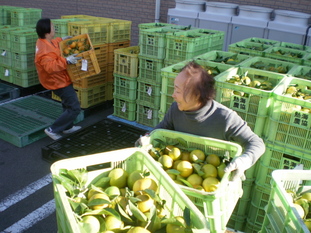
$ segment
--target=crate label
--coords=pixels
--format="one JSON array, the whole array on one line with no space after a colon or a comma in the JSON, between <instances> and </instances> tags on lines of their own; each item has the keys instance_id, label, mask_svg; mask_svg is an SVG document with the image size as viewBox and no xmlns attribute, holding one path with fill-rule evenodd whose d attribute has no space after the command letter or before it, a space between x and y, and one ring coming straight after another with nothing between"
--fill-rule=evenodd
<instances>
[{"instance_id":1,"label":"crate label","mask_svg":"<svg viewBox=\"0 0 311 233\"><path fill-rule=\"evenodd\" d=\"M152 110L150 108L147 112L147 119L152 119Z\"/></svg>"},{"instance_id":2,"label":"crate label","mask_svg":"<svg viewBox=\"0 0 311 233\"><path fill-rule=\"evenodd\" d=\"M231 97L230 106L232 109L245 112L248 111L249 102L249 98L245 98L237 95L232 95Z\"/></svg>"},{"instance_id":3,"label":"crate label","mask_svg":"<svg viewBox=\"0 0 311 233\"><path fill-rule=\"evenodd\" d=\"M291 117L291 123L304 128L309 127L311 126L311 114L304 112L298 111L294 111Z\"/></svg>"},{"instance_id":4,"label":"crate label","mask_svg":"<svg viewBox=\"0 0 311 233\"><path fill-rule=\"evenodd\" d=\"M8 76L10 75L10 73L8 69L6 69L5 72L6 73L3 75Z\"/></svg>"},{"instance_id":5,"label":"crate label","mask_svg":"<svg viewBox=\"0 0 311 233\"><path fill-rule=\"evenodd\" d=\"M150 97L152 93L152 87L150 85L147 90L147 93Z\"/></svg>"},{"instance_id":6,"label":"crate label","mask_svg":"<svg viewBox=\"0 0 311 233\"><path fill-rule=\"evenodd\" d=\"M83 71L87 71L88 69L87 70L88 66L87 68L88 64L88 61L85 59L83 59L82 62L81 70Z\"/></svg>"},{"instance_id":7,"label":"crate label","mask_svg":"<svg viewBox=\"0 0 311 233\"><path fill-rule=\"evenodd\" d=\"M122 108L121 112L122 110L122 112L126 112L126 103L124 101Z\"/></svg>"},{"instance_id":8,"label":"crate label","mask_svg":"<svg viewBox=\"0 0 311 233\"><path fill-rule=\"evenodd\" d=\"M0 54L3 56L6 56L6 50L2 50L4 51Z\"/></svg>"}]
</instances>

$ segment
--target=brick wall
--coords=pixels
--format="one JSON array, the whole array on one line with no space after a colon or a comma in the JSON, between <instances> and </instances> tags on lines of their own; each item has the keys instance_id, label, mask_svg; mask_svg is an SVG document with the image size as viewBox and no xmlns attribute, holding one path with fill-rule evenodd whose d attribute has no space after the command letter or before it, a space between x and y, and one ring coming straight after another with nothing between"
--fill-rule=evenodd
<instances>
[{"instance_id":1,"label":"brick wall","mask_svg":"<svg viewBox=\"0 0 311 233\"><path fill-rule=\"evenodd\" d=\"M0 5L6 5L38 8L42 9L42 13L43 17L56 18L60 18L61 15L78 14L84 14L112 18L128 20L132 21L132 34L131 45L138 45L138 24L143 23L154 22L155 18L155 0L133 0L129 1L121 0L115 0L111 1L103 0L45 0L34 0L30 1L20 0L0 0ZM311 0L278 0L274 1L268 0L218 0L220 2L224 2L233 3L241 5L254 5L278 9L297 11L311 14ZM160 17L160 22L167 22L167 12L169 8L175 8L175 0L161 0Z\"/></svg>"}]
</instances>

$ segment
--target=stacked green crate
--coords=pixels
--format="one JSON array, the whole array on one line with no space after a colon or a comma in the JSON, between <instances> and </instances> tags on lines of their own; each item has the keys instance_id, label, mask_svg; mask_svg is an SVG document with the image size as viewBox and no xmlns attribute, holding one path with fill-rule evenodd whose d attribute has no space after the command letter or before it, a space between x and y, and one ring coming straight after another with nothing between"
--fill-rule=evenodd
<instances>
[{"instance_id":1,"label":"stacked green crate","mask_svg":"<svg viewBox=\"0 0 311 233\"><path fill-rule=\"evenodd\" d=\"M265 54L265 50L272 47L271 45L264 44L260 43L244 41L240 41L229 45L228 47L228 51L231 52L247 55L254 56L259 56L263 57Z\"/></svg>"},{"instance_id":2,"label":"stacked green crate","mask_svg":"<svg viewBox=\"0 0 311 233\"><path fill-rule=\"evenodd\" d=\"M19 9L21 7L9 6L3 5L1 6L0 7L0 25L11 25L11 10L15 9Z\"/></svg>"},{"instance_id":3,"label":"stacked green crate","mask_svg":"<svg viewBox=\"0 0 311 233\"><path fill-rule=\"evenodd\" d=\"M193 59L180 62L170 66L164 67L161 71L162 84L161 91L161 93L160 120L162 120L164 115L168 110L170 106L173 102L175 100L171 97L174 91L174 82L175 78L181 70L188 62L192 60L196 62L202 66L214 77L216 77L228 69L233 67L233 66L226 64L219 63L213 62L209 60L204 59L204 54L199 56L198 56Z\"/></svg>"},{"instance_id":4,"label":"stacked green crate","mask_svg":"<svg viewBox=\"0 0 311 233\"><path fill-rule=\"evenodd\" d=\"M11 10L10 9L11 19L11 25L14 26L34 27L36 26L37 21L41 18L42 14L42 9L34 8L15 8Z\"/></svg>"},{"instance_id":5,"label":"stacked green crate","mask_svg":"<svg viewBox=\"0 0 311 233\"><path fill-rule=\"evenodd\" d=\"M167 35L166 53L165 58L167 64L175 64L181 61L183 61L205 53L214 50L221 50L223 45L224 39L224 32L206 29L196 29L192 30L176 32Z\"/></svg>"},{"instance_id":6,"label":"stacked green crate","mask_svg":"<svg viewBox=\"0 0 311 233\"><path fill-rule=\"evenodd\" d=\"M283 74L290 74L296 69L297 65L296 63L282 61L270 58L262 57L253 57L239 64L242 65L240 66L247 67L268 71Z\"/></svg>"},{"instance_id":7,"label":"stacked green crate","mask_svg":"<svg viewBox=\"0 0 311 233\"><path fill-rule=\"evenodd\" d=\"M13 84L12 67L13 67L12 60L11 39L11 32L17 31L23 29L23 27L17 27L9 25L4 25L6 26L0 26L0 54L0 79Z\"/></svg>"},{"instance_id":8,"label":"stacked green crate","mask_svg":"<svg viewBox=\"0 0 311 233\"><path fill-rule=\"evenodd\" d=\"M167 35L173 32L179 31L175 25L168 24L168 26L162 27L152 23L150 24L143 24L138 27L140 28L139 35L139 45L140 49L139 58L139 68L137 100L136 101L137 108L136 121L141 124L153 127L157 125L159 121L158 117L158 113L160 106L160 101L161 97L160 93L161 87L161 70L164 66L165 52Z\"/></svg>"},{"instance_id":9,"label":"stacked green crate","mask_svg":"<svg viewBox=\"0 0 311 233\"><path fill-rule=\"evenodd\" d=\"M131 46L126 48L122 48L114 50L114 74L113 72L114 80L114 89L113 93L114 103L114 111L113 115L131 121L136 121L136 108L137 90L138 82L137 84L138 70L138 66L139 62L138 55L140 50L139 46Z\"/></svg>"},{"instance_id":10,"label":"stacked green crate","mask_svg":"<svg viewBox=\"0 0 311 233\"><path fill-rule=\"evenodd\" d=\"M310 129L311 123L311 112L310 114L311 104L308 99L311 98L311 92L309 88L311 85L311 81L299 78L288 76L273 90L271 109L269 116L266 122L264 131L262 136L265 140L266 150L264 154L257 163L256 168L256 176L255 187L252 189L254 194L252 198L248 214L248 219L246 227L248 231L252 230L257 230L261 228L266 213L264 208L268 203L271 191L272 171L280 169L292 169L299 165L303 165L304 170L311 170L311 159L310 155L311 149L311 133Z\"/></svg>"},{"instance_id":11,"label":"stacked green crate","mask_svg":"<svg viewBox=\"0 0 311 233\"><path fill-rule=\"evenodd\" d=\"M11 48L12 74L13 84L23 87L28 87L33 86L39 84L39 81L34 61L35 59L35 52L36 42L38 38L37 34L34 29L28 28L23 30L15 30L10 32L10 44Z\"/></svg>"},{"instance_id":12,"label":"stacked green crate","mask_svg":"<svg viewBox=\"0 0 311 233\"><path fill-rule=\"evenodd\" d=\"M280 41L268 39L256 37L250 37L252 38L247 38L239 42L249 42L262 44L270 46L280 46L281 42Z\"/></svg>"},{"instance_id":13,"label":"stacked green crate","mask_svg":"<svg viewBox=\"0 0 311 233\"><path fill-rule=\"evenodd\" d=\"M55 37L64 37L69 35L68 28L68 22L81 21L87 21L87 19L70 18L68 19L53 19L51 20L54 26L55 30Z\"/></svg>"},{"instance_id":14,"label":"stacked green crate","mask_svg":"<svg viewBox=\"0 0 311 233\"><path fill-rule=\"evenodd\" d=\"M266 57L283 61L287 62L291 62L296 64L301 65L303 64L303 57L307 55L308 53L308 52L301 50L287 48L278 46L279 47L271 47L265 50L264 55Z\"/></svg>"}]
</instances>

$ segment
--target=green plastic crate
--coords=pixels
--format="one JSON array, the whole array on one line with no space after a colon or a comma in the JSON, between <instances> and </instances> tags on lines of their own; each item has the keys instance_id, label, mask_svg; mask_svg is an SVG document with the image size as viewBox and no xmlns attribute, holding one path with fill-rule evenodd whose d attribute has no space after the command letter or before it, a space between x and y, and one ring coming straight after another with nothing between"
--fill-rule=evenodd
<instances>
[{"instance_id":1,"label":"green plastic crate","mask_svg":"<svg viewBox=\"0 0 311 233\"><path fill-rule=\"evenodd\" d=\"M13 83L12 68L11 66L5 65L0 65L0 79L7 82L12 83Z\"/></svg>"},{"instance_id":2,"label":"green plastic crate","mask_svg":"<svg viewBox=\"0 0 311 233\"><path fill-rule=\"evenodd\" d=\"M242 62L250 58L251 58L251 56L230 52L215 50L213 50L195 57L194 59L208 60L208 61L212 62L225 64L230 65L238 65Z\"/></svg>"},{"instance_id":3,"label":"green plastic crate","mask_svg":"<svg viewBox=\"0 0 311 233\"><path fill-rule=\"evenodd\" d=\"M270 187L272 176L271 178L271 174L274 170L283 169L292 169L301 164L303 165L304 169L311 169L311 159L308 153L299 151L293 149L288 147L284 147L283 145L278 145L274 143L269 141L265 141L266 149L265 153L261 157L257 164L257 174L256 181L257 183L266 187Z\"/></svg>"},{"instance_id":4,"label":"green plastic crate","mask_svg":"<svg viewBox=\"0 0 311 233\"><path fill-rule=\"evenodd\" d=\"M12 9L11 12L11 25L16 26L36 26L37 21L42 18L41 17L42 13L42 9L32 8L18 8L16 9Z\"/></svg>"},{"instance_id":5,"label":"green plastic crate","mask_svg":"<svg viewBox=\"0 0 311 233\"><path fill-rule=\"evenodd\" d=\"M210 47L211 41L215 34L210 35L208 34L201 33L201 31L195 30L190 30L183 32L175 32L167 35L166 38L167 43L166 46L166 52L165 59L171 60L182 61L193 58L193 57L207 52L211 50ZM221 47L222 49L222 44Z\"/></svg>"},{"instance_id":6,"label":"green plastic crate","mask_svg":"<svg viewBox=\"0 0 311 233\"><path fill-rule=\"evenodd\" d=\"M262 135L266 120L270 109L272 93L275 88L286 76L281 74L264 71L250 68L240 67L233 67L215 77L216 85L216 101L217 101L230 108L237 112L248 124L253 131L260 136ZM228 82L229 79L236 75L240 75L241 76L246 74L246 71L248 77L253 81L259 81L260 83L267 82L272 86L272 90L265 90L251 87L244 85L240 85Z\"/></svg>"},{"instance_id":7,"label":"green plastic crate","mask_svg":"<svg viewBox=\"0 0 311 233\"><path fill-rule=\"evenodd\" d=\"M275 143L301 151L311 152L311 133L310 129L311 125L311 115L310 111L311 107L311 101L300 99L284 95L284 94L289 86L296 85L299 90L301 87L301 92L307 94L311 94L311 90L307 89L311 86L311 81L292 77L288 77L273 91L273 95L271 108L272 110L269 115L269 121L267 122L264 134L264 138Z\"/></svg>"},{"instance_id":8,"label":"green plastic crate","mask_svg":"<svg viewBox=\"0 0 311 233\"><path fill-rule=\"evenodd\" d=\"M256 37L250 37L252 38L248 38L241 41L242 42L249 42L262 44L270 46L276 46L280 45L281 42L276 40L267 39Z\"/></svg>"},{"instance_id":9,"label":"green plastic crate","mask_svg":"<svg viewBox=\"0 0 311 233\"><path fill-rule=\"evenodd\" d=\"M14 67L12 67L12 71L13 83L14 84L21 87L28 87L40 84L37 71L36 69L31 69L23 70L17 69Z\"/></svg>"},{"instance_id":10,"label":"green plastic crate","mask_svg":"<svg viewBox=\"0 0 311 233\"><path fill-rule=\"evenodd\" d=\"M140 51L139 55L146 56L152 58L160 59L164 59L166 55L165 56L166 44L166 38L167 34L174 32L179 31L178 29L166 27L162 27L164 28L153 28L140 31L139 36L139 41Z\"/></svg>"},{"instance_id":11,"label":"green plastic crate","mask_svg":"<svg viewBox=\"0 0 311 233\"><path fill-rule=\"evenodd\" d=\"M294 43L284 42L280 42L279 47L282 47L290 49L300 50L308 52L311 52L311 48L310 46L302 45Z\"/></svg>"},{"instance_id":12,"label":"green plastic crate","mask_svg":"<svg viewBox=\"0 0 311 233\"><path fill-rule=\"evenodd\" d=\"M130 121L135 121L136 119L136 100L128 100L128 98L122 98L114 94L113 96L114 98L114 102L113 107L114 105L114 110L113 115L127 120Z\"/></svg>"},{"instance_id":13,"label":"green plastic crate","mask_svg":"<svg viewBox=\"0 0 311 233\"><path fill-rule=\"evenodd\" d=\"M95 105L102 103L106 101L106 83L99 85L87 88L85 88L75 87L80 104L81 108L88 108Z\"/></svg>"},{"instance_id":14,"label":"green plastic crate","mask_svg":"<svg viewBox=\"0 0 311 233\"><path fill-rule=\"evenodd\" d=\"M155 180L159 185L159 189L158 194L160 198L166 200L164 207L168 212L168 217L178 216L181 215L186 207L190 210L191 222L195 227L197 232L209 232L208 225L204 217L196 207L186 196L177 185L173 183L168 175L158 167L148 153L141 149L137 148L128 148L124 149L73 158L59 161L52 164L51 171L53 175L59 175L62 168L63 169L71 170L79 168L84 168L89 170L88 175L88 184L98 175L102 173L107 175L114 168L123 168L129 173L130 173L136 170L145 170L151 173L149 177ZM65 187L53 178L54 193L56 208L58 231L72 233L85 233L78 222L76 217L73 212L70 204L68 200ZM98 166L99 164L103 166Z\"/></svg>"},{"instance_id":15,"label":"green plastic crate","mask_svg":"<svg viewBox=\"0 0 311 233\"><path fill-rule=\"evenodd\" d=\"M21 53L34 53L35 51L36 46L36 42L38 38L38 36L34 29L27 29L23 30L13 31L10 32L11 46L11 50L12 52Z\"/></svg>"},{"instance_id":16,"label":"green plastic crate","mask_svg":"<svg viewBox=\"0 0 311 233\"><path fill-rule=\"evenodd\" d=\"M311 80L311 67L309 66L297 66L289 73L294 77L300 78L302 79Z\"/></svg>"},{"instance_id":17,"label":"green plastic crate","mask_svg":"<svg viewBox=\"0 0 311 233\"><path fill-rule=\"evenodd\" d=\"M3 5L1 6L0 7L0 25L11 25L11 10L21 8L19 7Z\"/></svg>"},{"instance_id":18,"label":"green plastic crate","mask_svg":"<svg viewBox=\"0 0 311 233\"><path fill-rule=\"evenodd\" d=\"M162 86L161 89L161 104L160 109L162 113L166 113L173 100L172 98L166 98L172 95L174 91L174 81L176 77L181 70L190 60L185 60L187 61L180 62L176 64L161 69ZM200 59L195 58L194 61L195 61L199 64L211 70L212 70L212 74L215 78L220 74L233 66L229 65L223 64L207 61L209 60Z\"/></svg>"},{"instance_id":19,"label":"green plastic crate","mask_svg":"<svg viewBox=\"0 0 311 233\"><path fill-rule=\"evenodd\" d=\"M265 50L265 57L266 57L283 61L290 62L300 65L304 64L303 63L303 57L308 53L306 52L301 50L291 49L283 47L271 47Z\"/></svg>"},{"instance_id":20,"label":"green plastic crate","mask_svg":"<svg viewBox=\"0 0 311 233\"><path fill-rule=\"evenodd\" d=\"M127 20L115 19L109 24L109 30L108 35L109 35L108 39L108 43L114 43L126 41L131 40L131 31L132 21Z\"/></svg>"},{"instance_id":21,"label":"green plastic crate","mask_svg":"<svg viewBox=\"0 0 311 233\"><path fill-rule=\"evenodd\" d=\"M12 52L11 52L7 49L0 49L0 65L8 66L12 66Z\"/></svg>"},{"instance_id":22,"label":"green plastic crate","mask_svg":"<svg viewBox=\"0 0 311 233\"><path fill-rule=\"evenodd\" d=\"M35 58L35 53L29 53L23 54L25 53L20 53L12 52L11 58L12 60L12 66L17 69L22 70L24 70L35 69L36 67L34 62Z\"/></svg>"},{"instance_id":23,"label":"green plastic crate","mask_svg":"<svg viewBox=\"0 0 311 233\"><path fill-rule=\"evenodd\" d=\"M258 225L252 222L248 219L247 218L244 231L246 232L259 233L261 229L262 225L263 224ZM264 209L260 208L256 208L255 207L254 212L258 213L259 212L262 217L264 214Z\"/></svg>"},{"instance_id":24,"label":"green plastic crate","mask_svg":"<svg viewBox=\"0 0 311 233\"><path fill-rule=\"evenodd\" d=\"M217 190L209 193L201 191L182 185L178 185L188 197L204 215L208 221L210 226L210 233L225 232L227 223L235 206L243 191L242 192L241 180L231 184L230 186L229 177L229 173L225 173L224 177L223 177ZM195 135L162 129L157 129L152 131L150 135L151 143L154 147L158 147L159 140L163 142L167 145L174 145L182 149L190 151L194 148L202 150L206 154L214 154L223 157L227 152L231 158L238 156L242 153L242 149L240 145L231 142L204 137L197 136Z\"/></svg>"},{"instance_id":25,"label":"green plastic crate","mask_svg":"<svg viewBox=\"0 0 311 233\"><path fill-rule=\"evenodd\" d=\"M269 233L280 232L289 233L293 232L302 233L306 233L310 232L306 226L293 205L292 200L289 199L286 190L291 190L295 193L302 185L302 191L310 190L311 186L310 184L311 172L310 170L277 170L272 173L271 191L270 198L268 204L265 209L266 213L262 227L261 233Z\"/></svg>"},{"instance_id":26,"label":"green plastic crate","mask_svg":"<svg viewBox=\"0 0 311 233\"><path fill-rule=\"evenodd\" d=\"M245 216L236 216L233 212L227 224L227 228L229 232L232 231L232 232L237 231L241 231L242 233L245 226L246 218Z\"/></svg>"},{"instance_id":27,"label":"green plastic crate","mask_svg":"<svg viewBox=\"0 0 311 233\"><path fill-rule=\"evenodd\" d=\"M114 73L114 94L115 94L122 98L130 100L136 100L137 96L137 78L132 78L117 74Z\"/></svg>"},{"instance_id":28,"label":"green plastic crate","mask_svg":"<svg viewBox=\"0 0 311 233\"><path fill-rule=\"evenodd\" d=\"M289 62L279 61L281 60L272 59L264 57L253 57L240 63L240 66L244 67L248 67L267 71L272 72L283 74L292 74L292 71L296 68L297 64Z\"/></svg>"},{"instance_id":29,"label":"green plastic crate","mask_svg":"<svg viewBox=\"0 0 311 233\"><path fill-rule=\"evenodd\" d=\"M155 127L159 122L158 114L159 108L157 108L150 104L146 104L137 99L136 102L137 107L136 118L136 122L146 126Z\"/></svg>"},{"instance_id":30,"label":"green plastic crate","mask_svg":"<svg viewBox=\"0 0 311 233\"><path fill-rule=\"evenodd\" d=\"M149 105L150 106L154 106L154 108L158 108L160 107L161 93L161 85L155 84L151 84L147 82L143 79L138 78L137 81L138 81L137 94L137 100L139 100L141 104Z\"/></svg>"},{"instance_id":31,"label":"green plastic crate","mask_svg":"<svg viewBox=\"0 0 311 233\"><path fill-rule=\"evenodd\" d=\"M173 25L168 23L153 22L151 23L142 23L138 24L139 31L140 30L141 30L153 28L158 28L170 26L174 26Z\"/></svg>"},{"instance_id":32,"label":"green plastic crate","mask_svg":"<svg viewBox=\"0 0 311 233\"><path fill-rule=\"evenodd\" d=\"M8 50L10 50L11 46L11 32L20 30L24 30L27 28L21 27L15 27L8 25L8 26L1 28L0 29L0 48Z\"/></svg>"},{"instance_id":33,"label":"green plastic crate","mask_svg":"<svg viewBox=\"0 0 311 233\"><path fill-rule=\"evenodd\" d=\"M139 51L139 46L131 46L126 48L122 48L114 50L114 73L125 76L130 77L137 78L138 74L138 67L139 61L138 57Z\"/></svg>"},{"instance_id":34,"label":"green plastic crate","mask_svg":"<svg viewBox=\"0 0 311 233\"><path fill-rule=\"evenodd\" d=\"M69 35L68 30L68 22L83 21L87 21L87 19L71 18L67 18L69 19L53 19L51 20L54 26L55 30L55 37L64 37Z\"/></svg>"},{"instance_id":35,"label":"green plastic crate","mask_svg":"<svg viewBox=\"0 0 311 233\"><path fill-rule=\"evenodd\" d=\"M302 61L302 65L305 66L311 66L311 53L307 53L303 56Z\"/></svg>"},{"instance_id":36,"label":"green plastic crate","mask_svg":"<svg viewBox=\"0 0 311 233\"><path fill-rule=\"evenodd\" d=\"M239 42L231 44L228 47L228 51L231 52L247 55L254 56L265 56L265 50L272 47L269 45L251 42L245 42L241 41L243 42Z\"/></svg>"},{"instance_id":37,"label":"green plastic crate","mask_svg":"<svg viewBox=\"0 0 311 233\"><path fill-rule=\"evenodd\" d=\"M112 19L108 20L102 19L93 20L83 21L68 22L68 34L71 36L76 36L84 34L88 34L91 40L92 44L93 45L97 45L107 43L109 43L109 26Z\"/></svg>"},{"instance_id":38,"label":"green plastic crate","mask_svg":"<svg viewBox=\"0 0 311 233\"><path fill-rule=\"evenodd\" d=\"M161 75L161 70L164 66L164 60L162 59L151 58L146 56L142 56L140 55L138 56L139 60L139 77L140 79L153 84L160 84L160 86L162 82Z\"/></svg>"},{"instance_id":39,"label":"green plastic crate","mask_svg":"<svg viewBox=\"0 0 311 233\"><path fill-rule=\"evenodd\" d=\"M207 29L194 29L191 31L196 32L197 32L207 36L209 51L216 50L222 50L224 42L225 37L225 33L226 32L222 31Z\"/></svg>"}]
</instances>

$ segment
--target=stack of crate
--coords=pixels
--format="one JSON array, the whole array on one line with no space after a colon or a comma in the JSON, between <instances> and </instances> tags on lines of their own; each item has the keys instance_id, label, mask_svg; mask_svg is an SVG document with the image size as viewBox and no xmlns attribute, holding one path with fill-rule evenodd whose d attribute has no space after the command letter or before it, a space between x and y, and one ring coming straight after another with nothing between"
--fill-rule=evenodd
<instances>
[{"instance_id":1,"label":"stack of crate","mask_svg":"<svg viewBox=\"0 0 311 233\"><path fill-rule=\"evenodd\" d=\"M163 85L161 71L165 67L183 61L190 59L198 55L214 50L221 49L224 41L224 32L220 31L193 28L170 24L146 23L148 24L140 24L139 39L140 52L139 57L139 72L138 85L137 108L137 122L149 126L153 127L157 125L161 117L161 113L159 113L161 102L161 90Z\"/></svg>"},{"instance_id":2,"label":"stack of crate","mask_svg":"<svg viewBox=\"0 0 311 233\"><path fill-rule=\"evenodd\" d=\"M21 87L30 87L39 84L38 78L34 62L35 54L35 45L38 37L34 28L36 23L41 17L42 9L29 8L1 7L1 11L2 15L1 16L3 23L10 23L10 25L6 25L0 26L0 47L1 51L0 62L0 67L1 79L5 81Z\"/></svg>"},{"instance_id":3,"label":"stack of crate","mask_svg":"<svg viewBox=\"0 0 311 233\"><path fill-rule=\"evenodd\" d=\"M93 45L101 72L99 74L74 82L74 88L76 89L82 108L87 108L100 103L113 99L113 81L114 59L114 50L130 46L131 30L131 21L85 15L64 15L59 19L52 20L56 29L61 29L60 36L75 36L87 33L89 36Z\"/></svg>"},{"instance_id":4,"label":"stack of crate","mask_svg":"<svg viewBox=\"0 0 311 233\"><path fill-rule=\"evenodd\" d=\"M136 106L137 90L138 68L138 62L139 46L130 46L132 47L123 48L114 50L114 97L114 111L113 115L125 119L129 121L136 121Z\"/></svg>"}]
</instances>

